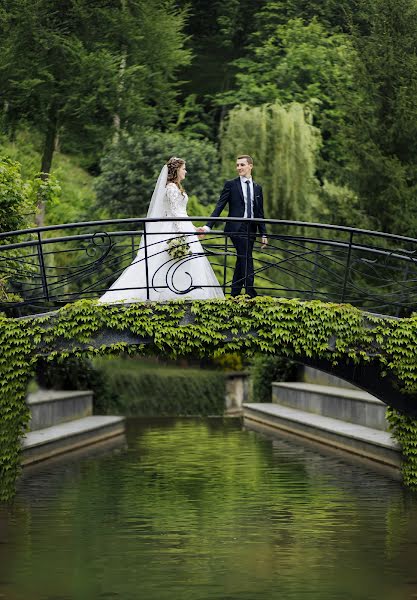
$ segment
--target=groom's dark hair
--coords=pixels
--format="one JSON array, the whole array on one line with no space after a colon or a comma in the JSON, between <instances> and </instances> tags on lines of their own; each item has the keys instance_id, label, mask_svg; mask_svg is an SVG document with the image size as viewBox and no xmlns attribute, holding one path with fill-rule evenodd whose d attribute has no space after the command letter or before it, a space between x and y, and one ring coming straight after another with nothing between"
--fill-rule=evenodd
<instances>
[{"instance_id":1,"label":"groom's dark hair","mask_svg":"<svg viewBox=\"0 0 417 600\"><path fill-rule=\"evenodd\" d=\"M236 160L245 159L246 159L248 163L253 165L253 160L251 156L247 155L239 155L241 156L237 156Z\"/></svg>"}]
</instances>

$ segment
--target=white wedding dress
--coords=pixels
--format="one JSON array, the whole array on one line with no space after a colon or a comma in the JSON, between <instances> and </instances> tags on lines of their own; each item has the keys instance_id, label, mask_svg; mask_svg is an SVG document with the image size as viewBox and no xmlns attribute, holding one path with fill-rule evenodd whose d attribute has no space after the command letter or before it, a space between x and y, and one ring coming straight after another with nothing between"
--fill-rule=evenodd
<instances>
[{"instance_id":1,"label":"white wedding dress","mask_svg":"<svg viewBox=\"0 0 417 600\"><path fill-rule=\"evenodd\" d=\"M99 300L100 303L113 303L143 301L147 300L162 301L177 299L200 299L225 298L222 289L205 254L202 246L194 232L195 228L191 221L174 221L147 222L146 239L143 235L137 257ZM179 217L188 217L186 209L188 200L187 194L181 192L177 185L171 182L165 185L166 175L163 168L154 193L147 216L163 216L172 219ZM172 259L167 251L167 242L172 238L185 234L190 248L190 255L180 259ZM164 185L161 187L161 178Z\"/></svg>"}]
</instances>

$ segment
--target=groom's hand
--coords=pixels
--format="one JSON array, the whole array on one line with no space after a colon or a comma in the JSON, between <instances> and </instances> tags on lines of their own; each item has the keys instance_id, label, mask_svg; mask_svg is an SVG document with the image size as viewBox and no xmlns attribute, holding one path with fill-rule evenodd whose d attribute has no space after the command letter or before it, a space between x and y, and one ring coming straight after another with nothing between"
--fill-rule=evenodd
<instances>
[{"instance_id":1,"label":"groom's hand","mask_svg":"<svg viewBox=\"0 0 417 600\"><path fill-rule=\"evenodd\" d=\"M268 244L268 238L266 236L262 236L261 243L261 249L264 249Z\"/></svg>"},{"instance_id":2,"label":"groom's hand","mask_svg":"<svg viewBox=\"0 0 417 600\"><path fill-rule=\"evenodd\" d=\"M198 238L201 240L203 240L205 236L206 230L205 231L204 227L197 227L196 230L197 233L198 231Z\"/></svg>"}]
</instances>

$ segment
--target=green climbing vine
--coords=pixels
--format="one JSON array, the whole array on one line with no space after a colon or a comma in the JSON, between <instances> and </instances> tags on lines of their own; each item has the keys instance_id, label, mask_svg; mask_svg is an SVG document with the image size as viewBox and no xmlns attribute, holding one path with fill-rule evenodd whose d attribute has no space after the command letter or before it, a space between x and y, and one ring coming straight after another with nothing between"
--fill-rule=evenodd
<instances>
[{"instance_id":1,"label":"green climbing vine","mask_svg":"<svg viewBox=\"0 0 417 600\"><path fill-rule=\"evenodd\" d=\"M279 354L294 358L311 357L324 358L335 364L348 357L356 362L376 360L386 372L394 375L400 383L401 393L417 393L417 316L408 319L390 320L368 315L349 305L261 297L251 300L244 296L223 300L157 303L150 302L127 305L105 305L89 300L78 301L48 315L16 320L0 314L0 500L8 500L13 494L15 480L19 470L21 438L27 428L28 412L25 402L27 381L32 374L39 356L58 357L129 353L156 354L170 357L219 355L235 352L251 355L255 353ZM404 482L417 489L417 453L412 453L417 447L417 430L412 421L390 410L388 414L394 433L402 445L405 456ZM111 341L120 338L120 332L138 337L135 345L130 341Z\"/></svg>"},{"instance_id":2,"label":"green climbing vine","mask_svg":"<svg viewBox=\"0 0 417 600\"><path fill-rule=\"evenodd\" d=\"M402 458L402 478L405 485L413 490L417 490L417 420L405 415L401 414L390 407L386 409L386 416L390 427L390 431L398 442L401 448Z\"/></svg>"}]
</instances>

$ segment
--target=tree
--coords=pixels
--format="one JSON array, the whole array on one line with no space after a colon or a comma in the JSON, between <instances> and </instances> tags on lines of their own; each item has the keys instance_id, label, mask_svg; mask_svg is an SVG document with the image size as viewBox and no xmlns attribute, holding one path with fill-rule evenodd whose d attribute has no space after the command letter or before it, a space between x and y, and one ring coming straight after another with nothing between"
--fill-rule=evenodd
<instances>
[{"instance_id":1,"label":"tree","mask_svg":"<svg viewBox=\"0 0 417 600\"><path fill-rule=\"evenodd\" d=\"M178 156L186 159L188 175L184 185L189 194L195 195L200 202L205 205L215 200L221 186L219 156L214 144L206 140L188 138L180 133L167 133L148 130L139 130L132 134L122 134L119 143L112 146L101 162L101 174L96 181L97 204L106 215L114 218L146 216L147 210L154 186L161 168L170 156Z\"/></svg>"},{"instance_id":2,"label":"tree","mask_svg":"<svg viewBox=\"0 0 417 600\"><path fill-rule=\"evenodd\" d=\"M318 182L315 176L315 170L317 154L320 144L320 133L306 119L303 106L297 103L285 107L277 104L263 105L259 107L237 107L231 110L224 125L221 142L223 173L229 177L234 170L235 157L240 154L248 154L254 157L254 172L256 180L262 184L264 193L264 205L266 218L303 220L308 221L318 209Z\"/></svg>"},{"instance_id":3,"label":"tree","mask_svg":"<svg viewBox=\"0 0 417 600\"><path fill-rule=\"evenodd\" d=\"M346 180L358 194L363 208L378 224L383 231L415 236L417 229L417 17L417 3L413 0L398 0L394 3L389 0L357 0L358 19L352 37L357 53L356 72L354 93L346 98L346 112L349 116L349 121L343 131L350 160L345 175Z\"/></svg>"},{"instance_id":4,"label":"tree","mask_svg":"<svg viewBox=\"0 0 417 600\"><path fill-rule=\"evenodd\" d=\"M254 30L255 26L254 15L263 4L262 0L230 0L226 3L222 0L213 0L209 2L202 0L180 0L181 6L190 6L190 15L186 28L194 55L194 59L184 73L190 75L188 84L184 86L187 91L203 96L214 94L229 87L232 82L233 67L229 63L241 55L242 48L247 45L250 35Z\"/></svg>"},{"instance_id":5,"label":"tree","mask_svg":"<svg viewBox=\"0 0 417 600\"><path fill-rule=\"evenodd\" d=\"M184 102L191 95L195 96L197 102L186 117L192 119L193 130L213 140L217 137L219 123L225 110L212 100L220 92L231 89L234 85L235 68L232 62L242 55L255 28L255 14L264 3L264 0L210 0L179 0L180 6L189 7L189 18L186 25L186 32L189 36L189 42L193 55L192 63L180 72L183 81L181 86Z\"/></svg>"},{"instance_id":6,"label":"tree","mask_svg":"<svg viewBox=\"0 0 417 600\"><path fill-rule=\"evenodd\" d=\"M43 202L57 200L61 189L53 176L44 182L39 175L30 180L24 180L21 173L21 165L17 162L3 156L0 160L0 232L6 232L28 227L32 225L35 217L37 201L41 198ZM30 277L33 262L22 260L21 249L3 250L0 274L0 301L21 300L18 296L14 295L10 282L16 273L19 273L19 277L22 281L26 275ZM4 238L0 240L0 246L9 243L11 239Z\"/></svg>"},{"instance_id":7,"label":"tree","mask_svg":"<svg viewBox=\"0 0 417 600\"><path fill-rule=\"evenodd\" d=\"M17 162L3 156L0 160L0 232L5 232L12 231L31 226L35 218L36 206L37 200L41 197L44 202L48 201L52 202L59 198L60 191L60 187L56 180L52 177L46 182L41 179L39 175L30 180L23 179L21 172L21 165Z\"/></svg>"},{"instance_id":8,"label":"tree","mask_svg":"<svg viewBox=\"0 0 417 600\"><path fill-rule=\"evenodd\" d=\"M351 189L345 186L337 185L324 179L324 181L320 188L321 208L317 221L337 225L371 230L377 227L376 221L369 216L364 210L356 193Z\"/></svg>"},{"instance_id":9,"label":"tree","mask_svg":"<svg viewBox=\"0 0 417 600\"><path fill-rule=\"evenodd\" d=\"M106 0L64 0L57 5L53 0L17 0L5 3L0 14L0 85L9 125L26 119L43 133L43 151L41 171L47 175L50 171L54 151L59 139L61 144L84 151L93 151L96 157L111 134L114 123L131 126L138 122L153 125L174 120L176 89L174 77L177 70L189 61L190 53L184 49L185 37L182 31L187 13L175 8L175 0L156 0L151 3L141 0L122 0L116 3Z\"/></svg>"},{"instance_id":10,"label":"tree","mask_svg":"<svg viewBox=\"0 0 417 600\"><path fill-rule=\"evenodd\" d=\"M342 99L349 93L352 86L352 49L347 35L328 32L322 24L315 19L306 25L300 17L269 29L266 25L267 36L261 31L254 34L249 56L237 61L236 89L220 97L220 103L225 101L233 105L240 103L256 106L277 101L281 103L297 102L307 104L312 113L314 124L321 130L323 139L320 169L326 177L335 177L345 158L342 152L342 145L339 135L341 124L345 118Z\"/></svg>"},{"instance_id":11,"label":"tree","mask_svg":"<svg viewBox=\"0 0 417 600\"><path fill-rule=\"evenodd\" d=\"M349 19L351 12L351 0L270 0L265 2L262 8L256 16L256 31L260 31L271 34L277 26L284 25L289 21L293 19L299 18L306 24L310 23L313 19L317 19L326 29L330 33L332 32L349 31Z\"/></svg>"}]
</instances>

